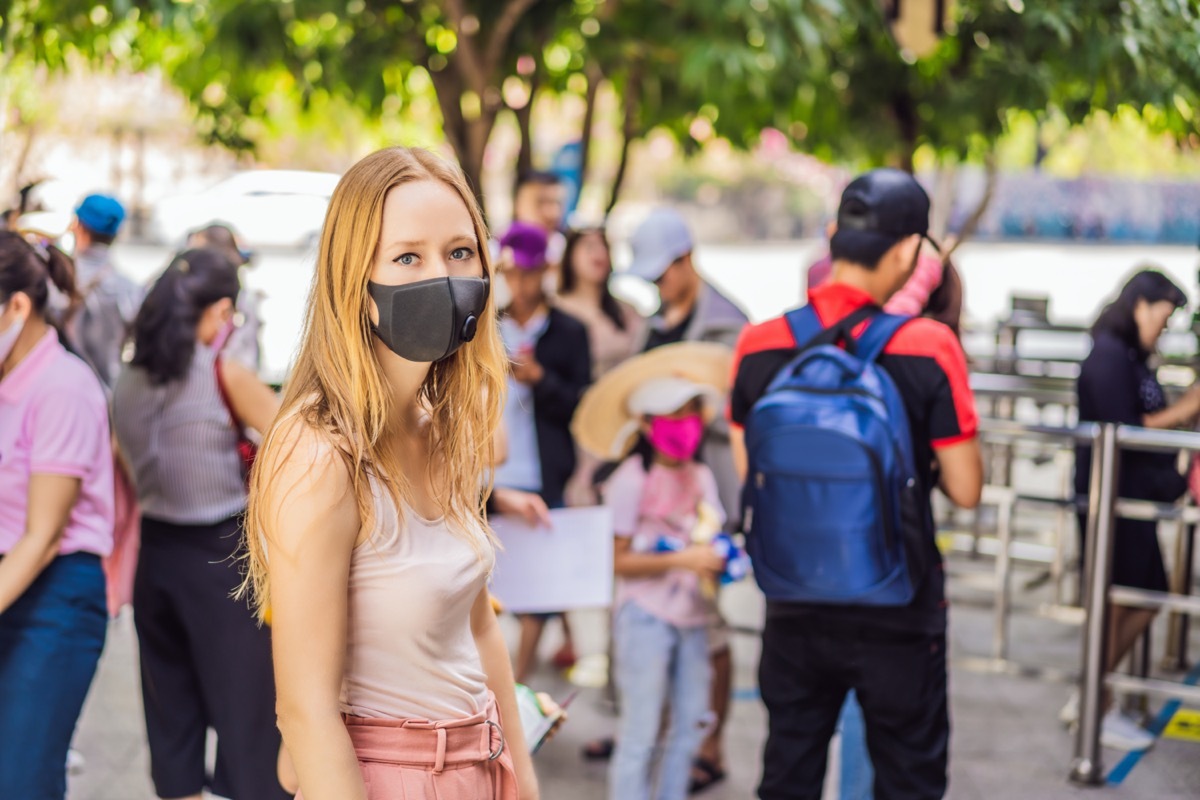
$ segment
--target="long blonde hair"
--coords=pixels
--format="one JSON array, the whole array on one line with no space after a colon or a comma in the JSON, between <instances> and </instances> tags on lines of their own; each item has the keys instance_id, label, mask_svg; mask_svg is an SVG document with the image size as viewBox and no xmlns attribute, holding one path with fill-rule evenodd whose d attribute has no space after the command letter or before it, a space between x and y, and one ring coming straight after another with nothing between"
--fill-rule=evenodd
<instances>
[{"instance_id":1,"label":"long blonde hair","mask_svg":"<svg viewBox=\"0 0 1200 800\"><path fill-rule=\"evenodd\" d=\"M348 468L360 517L367 526L375 519L371 479L380 481L398 505L409 497L411 482L388 443L389 428L394 430L395 404L374 353L367 286L380 238L384 201L391 188L414 181L437 179L457 192L470 213L485 274L494 281L486 227L474 197L459 169L423 149L395 147L373 153L355 164L337 184L326 215L299 354L286 388L280 414L264 439L258 462L270 464L293 454L275 452L282 447L280 429L292 419L327 439ZM493 297L489 298L475 338L447 359L433 364L417 398L430 418L432 475L441 509L453 527L473 532L485 518L484 501L490 490L494 435L502 419L507 363L499 336ZM255 469L252 474L246 528L248 571L246 585L261 617L270 602L264 532L271 514L282 502L269 470ZM485 523L486 542L475 536L471 541L479 550L495 541Z\"/></svg>"}]
</instances>

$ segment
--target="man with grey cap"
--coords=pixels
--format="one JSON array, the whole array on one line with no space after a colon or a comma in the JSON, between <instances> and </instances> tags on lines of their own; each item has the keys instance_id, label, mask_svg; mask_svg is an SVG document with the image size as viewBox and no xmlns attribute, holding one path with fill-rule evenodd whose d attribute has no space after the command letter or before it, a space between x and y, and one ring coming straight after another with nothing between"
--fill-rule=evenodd
<instances>
[{"instance_id":1,"label":"man with grey cap","mask_svg":"<svg viewBox=\"0 0 1200 800\"><path fill-rule=\"evenodd\" d=\"M748 321L746 313L701 277L693 261L694 241L689 226L678 212L665 206L654 210L635 232L631 240L633 260L628 273L655 285L660 295L660 309L650 318L642 347L644 351L683 341L713 342L733 347ZM712 707L716 720L697 757L692 782L693 791L706 788L726 777L722 739L731 693L732 660L727 627L719 617L711 621L709 641L713 672ZM702 460L714 473L720 498L728 520L738 519L740 500L740 481L734 466L727 421L720 417L710 426L702 450Z\"/></svg>"},{"instance_id":2,"label":"man with grey cap","mask_svg":"<svg viewBox=\"0 0 1200 800\"><path fill-rule=\"evenodd\" d=\"M688 225L681 215L673 209L662 207L653 211L634 233L630 243L634 255L628 272L658 288L661 304L659 310L650 318L641 350L647 351L663 345L686 341L716 342L733 347L748 320L746 314L733 302L702 278L693 262L694 241ZM715 473L722 501L731 520L736 518L739 501L739 485L729 448L727 427L720 425L710 433L704 449L704 460Z\"/></svg>"}]
</instances>

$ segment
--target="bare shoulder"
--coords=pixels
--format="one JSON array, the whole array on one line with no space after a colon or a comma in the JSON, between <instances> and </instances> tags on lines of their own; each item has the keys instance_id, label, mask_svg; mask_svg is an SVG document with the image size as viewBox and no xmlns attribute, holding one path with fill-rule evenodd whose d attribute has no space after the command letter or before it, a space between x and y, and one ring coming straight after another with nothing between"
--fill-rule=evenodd
<instances>
[{"instance_id":1,"label":"bare shoulder","mask_svg":"<svg viewBox=\"0 0 1200 800\"><path fill-rule=\"evenodd\" d=\"M357 538L360 526L357 502L354 494L352 477L342 449L328 433L316 429L299 415L292 414L279 421L260 454L255 469L262 471L255 488L264 507L263 521L270 539L284 541L316 526L349 536L351 541Z\"/></svg>"}]
</instances>

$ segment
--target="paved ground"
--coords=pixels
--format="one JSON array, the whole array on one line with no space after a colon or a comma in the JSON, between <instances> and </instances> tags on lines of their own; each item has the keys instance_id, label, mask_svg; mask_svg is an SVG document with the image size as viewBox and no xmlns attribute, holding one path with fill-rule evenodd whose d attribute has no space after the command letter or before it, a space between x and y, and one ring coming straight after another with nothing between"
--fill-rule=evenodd
<instances>
[{"instance_id":1,"label":"paved ground","mask_svg":"<svg viewBox=\"0 0 1200 800\"><path fill-rule=\"evenodd\" d=\"M953 670L951 680L953 720L951 799L1106 797L1114 800L1194 798L1200 795L1200 744L1164 739L1139 764L1121 786L1086 791L1066 783L1073 740L1055 721L1069 687L1055 680L986 673L967 668L972 657L987 655L991 639L990 595L976 586L990 565L957 556L951 561ZM150 785L139 701L134 637L129 617L113 622L108 646L77 736L75 745L87 760L85 770L71 779L69 800L150 800L154 796ZM612 730L612 720L604 713L600 690L584 689L563 732L537 758L546 799L599 800L605 797L604 767L582 762L577 754L583 742ZM706 796L712 800L753 797L766 717L755 695L754 669L758 645L751 635L738 635L735 640L737 698L728 730L730 779ZM1071 672L1077 667L1079 629L1038 616L1035 609L1049 598L1048 588L1032 592L1019 591L1013 625L1012 658L1023 663ZM756 625L761 613L759 601L750 587L737 587L726 596L726 606L735 624ZM604 615L588 613L575 615L584 653L603 652ZM562 697L571 687L566 678L546 671L536 683ZM1115 766L1121 754L1106 752L1106 767ZM1018 573L1018 586L1033 573ZM554 637L547 637L547 652L555 647Z\"/></svg>"}]
</instances>

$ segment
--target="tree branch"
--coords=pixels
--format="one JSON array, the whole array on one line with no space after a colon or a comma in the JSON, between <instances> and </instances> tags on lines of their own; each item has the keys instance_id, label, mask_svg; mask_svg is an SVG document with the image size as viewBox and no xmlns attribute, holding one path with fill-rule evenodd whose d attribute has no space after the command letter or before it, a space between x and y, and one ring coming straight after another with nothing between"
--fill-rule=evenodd
<instances>
[{"instance_id":1,"label":"tree branch","mask_svg":"<svg viewBox=\"0 0 1200 800\"><path fill-rule=\"evenodd\" d=\"M642 91L642 65L636 62L630 70L625 87L624 100L623 138L618 168L614 179L605 213L605 219L611 214L619 200L620 193L626 176L631 145L639 134L638 113Z\"/></svg>"},{"instance_id":2,"label":"tree branch","mask_svg":"<svg viewBox=\"0 0 1200 800\"><path fill-rule=\"evenodd\" d=\"M445 0L445 6L454 27L457 38L457 45L451 59L471 90L480 96L481 102L489 83L493 69L487 69L481 64L474 33L468 34L465 30L465 21L467 14L462 0Z\"/></svg>"},{"instance_id":3,"label":"tree branch","mask_svg":"<svg viewBox=\"0 0 1200 800\"><path fill-rule=\"evenodd\" d=\"M997 182L997 164L994 151L989 151L985 157L985 163L986 179L984 193L978 204L970 216L964 223L957 236L947 248L943 256L943 260L948 260L961 244L972 236L977 230L993 199Z\"/></svg>"},{"instance_id":4,"label":"tree branch","mask_svg":"<svg viewBox=\"0 0 1200 800\"><path fill-rule=\"evenodd\" d=\"M580 142L580 192L585 184L586 186L598 93L604 76L600 67L595 61L589 61L585 68L585 75L588 81L585 97L585 110L582 123Z\"/></svg>"},{"instance_id":5,"label":"tree branch","mask_svg":"<svg viewBox=\"0 0 1200 800\"><path fill-rule=\"evenodd\" d=\"M519 22L538 0L508 0L502 10L492 30L487 47L485 51L484 64L487 74L494 74L500 65L513 32ZM459 3L461 0L450 0L451 3Z\"/></svg>"}]
</instances>

